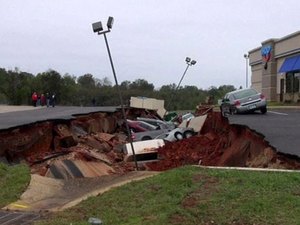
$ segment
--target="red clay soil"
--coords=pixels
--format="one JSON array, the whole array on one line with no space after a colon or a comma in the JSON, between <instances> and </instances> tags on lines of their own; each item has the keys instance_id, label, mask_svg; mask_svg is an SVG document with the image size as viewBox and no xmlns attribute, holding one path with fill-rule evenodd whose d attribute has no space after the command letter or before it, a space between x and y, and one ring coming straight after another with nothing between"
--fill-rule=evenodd
<instances>
[{"instance_id":1,"label":"red clay soil","mask_svg":"<svg viewBox=\"0 0 300 225\"><path fill-rule=\"evenodd\" d=\"M220 113L209 110L207 119L201 131L201 134L177 142L167 143L162 147L158 149L158 158L161 160L157 162L146 163L146 168L150 170L160 171L191 164L210 166L222 166L245 167L270 168L300 169L300 162L299 158L294 158L290 156L277 153L275 149L271 147L267 141L265 141L263 136L249 129L248 127L240 125L230 125L227 118L222 117ZM200 112L197 113L200 114L203 110L202 108Z\"/></svg>"}]
</instances>

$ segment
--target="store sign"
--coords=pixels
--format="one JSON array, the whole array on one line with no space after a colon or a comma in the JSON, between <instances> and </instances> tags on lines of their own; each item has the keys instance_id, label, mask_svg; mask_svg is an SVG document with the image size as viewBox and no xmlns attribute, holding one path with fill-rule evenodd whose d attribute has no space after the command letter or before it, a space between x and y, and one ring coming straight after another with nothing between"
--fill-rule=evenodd
<instances>
[{"instance_id":1,"label":"store sign","mask_svg":"<svg viewBox=\"0 0 300 225\"><path fill-rule=\"evenodd\" d=\"M261 49L261 54L265 62L268 62L271 58L271 53L272 47L270 46L263 46Z\"/></svg>"}]
</instances>

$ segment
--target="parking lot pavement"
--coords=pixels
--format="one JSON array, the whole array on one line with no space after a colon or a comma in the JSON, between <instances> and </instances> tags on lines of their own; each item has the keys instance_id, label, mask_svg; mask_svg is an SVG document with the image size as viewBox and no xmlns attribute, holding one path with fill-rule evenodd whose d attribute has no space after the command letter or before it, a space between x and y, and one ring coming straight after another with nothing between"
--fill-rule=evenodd
<instances>
[{"instance_id":1,"label":"parking lot pavement","mask_svg":"<svg viewBox=\"0 0 300 225\"><path fill-rule=\"evenodd\" d=\"M4 105L0 105L0 113L5 113L12 112L21 111L34 110L41 109L44 107L40 107L26 106L18 106Z\"/></svg>"},{"instance_id":2,"label":"parking lot pavement","mask_svg":"<svg viewBox=\"0 0 300 225\"><path fill-rule=\"evenodd\" d=\"M40 215L36 213L21 212L7 211L0 210L0 224L3 225L29 225L40 218Z\"/></svg>"},{"instance_id":3,"label":"parking lot pavement","mask_svg":"<svg viewBox=\"0 0 300 225\"><path fill-rule=\"evenodd\" d=\"M107 107L76 107L59 106L55 107L30 107L34 109L36 108L39 110L21 110L21 108L17 111L8 112L0 113L0 129L6 129L10 128L43 121L52 120L68 120L74 118L74 114L75 115L87 114L95 112L115 112L119 108L115 106ZM27 107L23 108L24 109Z\"/></svg>"},{"instance_id":4,"label":"parking lot pavement","mask_svg":"<svg viewBox=\"0 0 300 225\"><path fill-rule=\"evenodd\" d=\"M265 136L265 139L274 147L281 152L299 156L300 158L300 128L300 109L296 108L290 109L269 109L268 113L264 115L259 113L247 114L241 114L237 115L229 116L229 120L231 124L239 124L246 125L250 128Z\"/></svg>"}]
</instances>

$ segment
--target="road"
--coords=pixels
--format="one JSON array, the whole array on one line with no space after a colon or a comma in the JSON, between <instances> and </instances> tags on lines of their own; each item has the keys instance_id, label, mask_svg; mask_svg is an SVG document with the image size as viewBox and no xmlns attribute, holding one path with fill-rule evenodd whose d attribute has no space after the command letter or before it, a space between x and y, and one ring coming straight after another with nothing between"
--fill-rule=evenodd
<instances>
[{"instance_id":1,"label":"road","mask_svg":"<svg viewBox=\"0 0 300 225\"><path fill-rule=\"evenodd\" d=\"M241 124L246 125L250 128L264 135L266 140L274 147L279 151L282 152L300 156L300 109L269 109L268 113L264 115L258 113L248 114L234 115L229 117L230 124Z\"/></svg>"},{"instance_id":2,"label":"road","mask_svg":"<svg viewBox=\"0 0 300 225\"><path fill-rule=\"evenodd\" d=\"M74 115L87 114L93 112L115 112L117 109L117 107L76 107L58 106L56 107L39 107L34 110L17 111L11 112L0 113L0 130L6 129L19 126L47 120L54 120L58 119L65 120L72 119Z\"/></svg>"}]
</instances>

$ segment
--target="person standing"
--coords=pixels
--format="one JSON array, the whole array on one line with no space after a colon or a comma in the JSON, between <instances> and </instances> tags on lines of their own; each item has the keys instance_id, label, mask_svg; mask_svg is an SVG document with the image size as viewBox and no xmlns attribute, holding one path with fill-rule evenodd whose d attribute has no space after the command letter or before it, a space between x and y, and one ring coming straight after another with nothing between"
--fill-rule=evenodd
<instances>
[{"instance_id":1,"label":"person standing","mask_svg":"<svg viewBox=\"0 0 300 225\"><path fill-rule=\"evenodd\" d=\"M38 106L37 105L37 103L38 97L36 92L33 92L32 97L32 102L34 107Z\"/></svg>"},{"instance_id":2,"label":"person standing","mask_svg":"<svg viewBox=\"0 0 300 225\"><path fill-rule=\"evenodd\" d=\"M50 97L49 93L46 93L46 102L48 108L50 105Z\"/></svg>"},{"instance_id":3,"label":"person standing","mask_svg":"<svg viewBox=\"0 0 300 225\"><path fill-rule=\"evenodd\" d=\"M37 94L37 101L36 106L41 106L41 98L40 94Z\"/></svg>"},{"instance_id":4,"label":"person standing","mask_svg":"<svg viewBox=\"0 0 300 225\"><path fill-rule=\"evenodd\" d=\"M56 101L56 96L54 92L51 97L51 103L52 107L55 107Z\"/></svg>"},{"instance_id":5,"label":"person standing","mask_svg":"<svg viewBox=\"0 0 300 225\"><path fill-rule=\"evenodd\" d=\"M44 94L41 94L41 106L44 106L46 103L46 98Z\"/></svg>"}]
</instances>

